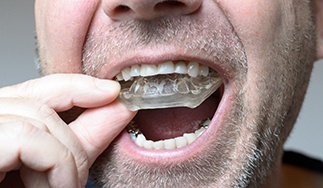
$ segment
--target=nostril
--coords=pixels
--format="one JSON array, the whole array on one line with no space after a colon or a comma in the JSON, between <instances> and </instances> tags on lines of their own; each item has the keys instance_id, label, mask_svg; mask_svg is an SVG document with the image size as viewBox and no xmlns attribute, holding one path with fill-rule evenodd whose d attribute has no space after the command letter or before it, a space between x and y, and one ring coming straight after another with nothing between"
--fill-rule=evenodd
<instances>
[{"instance_id":1,"label":"nostril","mask_svg":"<svg viewBox=\"0 0 323 188\"><path fill-rule=\"evenodd\" d=\"M125 13L133 11L131 9L131 8L125 5L121 5L117 6L114 10L114 14L124 14Z\"/></svg>"},{"instance_id":2,"label":"nostril","mask_svg":"<svg viewBox=\"0 0 323 188\"><path fill-rule=\"evenodd\" d=\"M104 0L104 12L112 19L117 21L124 20L132 19L145 20L149 20L154 19L158 17L170 16L187 15L195 13L201 6L203 0Z\"/></svg>"},{"instance_id":3,"label":"nostril","mask_svg":"<svg viewBox=\"0 0 323 188\"><path fill-rule=\"evenodd\" d=\"M167 1L163 1L156 4L154 8L157 11L162 11L169 10L180 9L186 6L185 3L175 0L165 0Z\"/></svg>"}]
</instances>

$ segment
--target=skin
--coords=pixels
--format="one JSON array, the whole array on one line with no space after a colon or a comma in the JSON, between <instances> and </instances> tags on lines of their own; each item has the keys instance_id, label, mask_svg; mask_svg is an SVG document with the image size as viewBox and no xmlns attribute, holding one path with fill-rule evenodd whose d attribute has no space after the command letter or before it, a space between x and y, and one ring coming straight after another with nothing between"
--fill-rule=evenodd
<instances>
[{"instance_id":1,"label":"skin","mask_svg":"<svg viewBox=\"0 0 323 188\"><path fill-rule=\"evenodd\" d=\"M294 123L302 104L315 57L321 57L321 24L313 19L312 2L318 21L321 20L321 2L281 0L266 1L184 0L179 4L169 6L167 1L158 9L152 8L161 1L85 0L57 1L35 0L36 27L38 40L39 58L43 74L48 76L0 89L0 140L8 144L0 146L0 183L10 183L11 178L19 177L26 187L77 187L84 186L91 166L91 173L99 185L110 187L123 187L124 183L138 187L174 187L178 185L185 187L258 187L263 185L277 187L279 177L281 156L284 143ZM152 157L147 157L147 162L140 162L123 148L121 139L115 139L137 113L130 111L116 99L121 87L111 79L131 63L159 63L163 61L162 57L171 59L188 58L200 58L206 64L222 73L225 79L225 102L221 106L221 114L212 124L220 127L219 131L209 130L210 139L196 151L192 152L189 160L156 160ZM129 7L128 11L119 9L118 5L125 5ZM317 29L317 44L315 36L314 25ZM19 174L8 173L14 170ZM172 174L183 174L176 177Z\"/></svg>"}]
</instances>

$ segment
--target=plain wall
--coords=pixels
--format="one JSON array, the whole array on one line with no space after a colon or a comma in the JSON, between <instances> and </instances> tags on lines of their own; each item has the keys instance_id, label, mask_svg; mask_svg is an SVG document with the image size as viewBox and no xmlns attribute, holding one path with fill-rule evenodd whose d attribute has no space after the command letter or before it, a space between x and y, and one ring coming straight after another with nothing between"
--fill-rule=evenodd
<instances>
[{"instance_id":1,"label":"plain wall","mask_svg":"<svg viewBox=\"0 0 323 188\"><path fill-rule=\"evenodd\" d=\"M1 0L0 3L0 87L2 86L20 82L28 79L38 77L38 72L36 68L35 61L35 29L33 7L34 9L34 0Z\"/></svg>"},{"instance_id":2,"label":"plain wall","mask_svg":"<svg viewBox=\"0 0 323 188\"><path fill-rule=\"evenodd\" d=\"M35 78L39 76L36 66L35 59L35 29L33 7L34 0L1 0L0 3L0 87L17 83L30 79ZM292 149L323 160L323 98L323 87L322 83L323 79L323 62L316 62L314 72L303 108L297 122L296 126L287 142L286 147L288 149Z\"/></svg>"}]
</instances>

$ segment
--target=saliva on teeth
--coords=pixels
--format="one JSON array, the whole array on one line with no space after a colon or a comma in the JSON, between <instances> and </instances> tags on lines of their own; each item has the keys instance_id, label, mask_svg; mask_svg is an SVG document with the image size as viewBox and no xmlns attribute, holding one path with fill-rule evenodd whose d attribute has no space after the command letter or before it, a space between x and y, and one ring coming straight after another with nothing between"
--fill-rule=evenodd
<instances>
[{"instance_id":1,"label":"saliva on teeth","mask_svg":"<svg viewBox=\"0 0 323 188\"><path fill-rule=\"evenodd\" d=\"M171 108L169 107L185 107L194 108L198 106L218 89L222 84L222 79L216 71L210 70L207 66L194 62L190 62L186 63L182 61L176 62L167 62L157 65L137 65L124 69L117 77L117 79L120 83L122 88L119 97L120 101L124 103L130 110L134 111L142 109Z\"/></svg>"}]
</instances>

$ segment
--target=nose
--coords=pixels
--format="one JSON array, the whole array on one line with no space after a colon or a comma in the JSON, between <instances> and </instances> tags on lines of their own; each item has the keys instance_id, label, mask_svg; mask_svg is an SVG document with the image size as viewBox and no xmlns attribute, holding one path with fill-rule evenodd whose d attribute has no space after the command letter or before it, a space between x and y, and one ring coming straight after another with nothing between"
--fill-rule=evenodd
<instances>
[{"instance_id":1,"label":"nose","mask_svg":"<svg viewBox=\"0 0 323 188\"><path fill-rule=\"evenodd\" d=\"M186 15L191 14L198 10L202 4L202 0L103 0L103 7L105 12L111 19L120 21L123 20L135 19L144 20L149 20L160 17L166 16L171 16Z\"/></svg>"}]
</instances>

